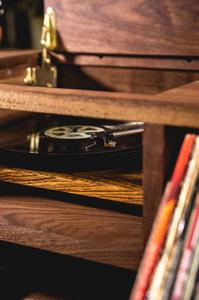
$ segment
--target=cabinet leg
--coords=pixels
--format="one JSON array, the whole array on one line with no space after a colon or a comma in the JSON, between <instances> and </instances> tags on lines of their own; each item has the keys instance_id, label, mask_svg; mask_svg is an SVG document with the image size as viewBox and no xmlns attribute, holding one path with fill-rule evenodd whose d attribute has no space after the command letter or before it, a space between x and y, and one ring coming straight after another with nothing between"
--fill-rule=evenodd
<instances>
[{"instance_id":1,"label":"cabinet leg","mask_svg":"<svg viewBox=\"0 0 199 300\"><path fill-rule=\"evenodd\" d=\"M168 181L171 175L174 166L185 134L188 132L186 128L182 128L150 124L146 124L145 127L143 143L143 162L144 182L143 180L144 188L144 203L143 207L144 227L144 237L145 241L147 241L153 222L155 216L161 199L166 182Z\"/></svg>"},{"instance_id":2,"label":"cabinet leg","mask_svg":"<svg viewBox=\"0 0 199 300\"><path fill-rule=\"evenodd\" d=\"M155 216L160 202L165 182L165 166L166 144L166 131L164 126L151 124L146 124L145 127L143 143L143 166L144 178L143 182L144 186L144 203L143 207L144 227L144 241L147 241L153 222Z\"/></svg>"}]
</instances>

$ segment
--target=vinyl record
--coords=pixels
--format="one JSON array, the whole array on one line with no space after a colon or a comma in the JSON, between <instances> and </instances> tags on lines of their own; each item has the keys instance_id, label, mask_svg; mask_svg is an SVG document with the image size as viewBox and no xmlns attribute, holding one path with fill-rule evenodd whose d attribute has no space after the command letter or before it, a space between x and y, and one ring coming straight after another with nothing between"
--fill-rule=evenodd
<instances>
[{"instance_id":1,"label":"vinyl record","mask_svg":"<svg viewBox=\"0 0 199 300\"><path fill-rule=\"evenodd\" d=\"M9 165L30 168L48 170L89 170L115 168L121 167L128 168L135 168L140 167L141 161L141 147L142 141L143 123L139 122L112 124L103 124L91 121L78 123L72 122L66 118L46 117L38 117L23 121L8 127L0 129L0 145L1 161Z\"/></svg>"}]
</instances>

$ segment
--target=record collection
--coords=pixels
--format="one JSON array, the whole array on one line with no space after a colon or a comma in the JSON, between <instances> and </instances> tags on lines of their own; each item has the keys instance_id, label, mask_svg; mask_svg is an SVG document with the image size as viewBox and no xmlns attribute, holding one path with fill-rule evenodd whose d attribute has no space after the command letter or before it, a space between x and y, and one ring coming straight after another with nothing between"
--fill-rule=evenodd
<instances>
[{"instance_id":1,"label":"record collection","mask_svg":"<svg viewBox=\"0 0 199 300\"><path fill-rule=\"evenodd\" d=\"M153 300L178 300L199 299L199 136L192 134L187 134L184 139L172 176L165 189L152 229L137 276L130 298L130 300L142 300L146 299Z\"/></svg>"},{"instance_id":2,"label":"record collection","mask_svg":"<svg viewBox=\"0 0 199 300\"><path fill-rule=\"evenodd\" d=\"M87 170L102 169L122 167L140 167L141 161L142 140L143 126L143 122L134 122L124 123L108 122L105 124L101 121L86 120L49 115L38 116L12 123L8 126L0 128L0 157L1 162L15 166L46 170Z\"/></svg>"}]
</instances>

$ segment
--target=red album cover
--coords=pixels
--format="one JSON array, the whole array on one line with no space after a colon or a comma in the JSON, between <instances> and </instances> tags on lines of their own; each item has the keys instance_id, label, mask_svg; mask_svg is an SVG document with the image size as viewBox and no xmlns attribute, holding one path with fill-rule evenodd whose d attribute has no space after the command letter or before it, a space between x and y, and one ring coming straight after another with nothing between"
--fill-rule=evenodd
<instances>
[{"instance_id":1,"label":"red album cover","mask_svg":"<svg viewBox=\"0 0 199 300\"><path fill-rule=\"evenodd\" d=\"M187 134L183 142L175 167L171 180L167 185L159 208L152 229L150 237L148 241L142 261L136 279L132 292L130 296L130 300L144 300L152 277L153 272L159 257L162 246L163 245L168 228L173 212L178 194L180 188L180 184L184 176L192 151L196 136L192 134Z\"/></svg>"}]
</instances>

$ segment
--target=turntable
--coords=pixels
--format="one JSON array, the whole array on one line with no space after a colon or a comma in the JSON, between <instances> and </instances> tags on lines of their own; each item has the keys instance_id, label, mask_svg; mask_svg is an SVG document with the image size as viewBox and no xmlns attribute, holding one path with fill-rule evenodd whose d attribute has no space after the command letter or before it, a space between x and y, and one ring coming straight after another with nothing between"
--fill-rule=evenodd
<instances>
[{"instance_id":1,"label":"turntable","mask_svg":"<svg viewBox=\"0 0 199 300\"><path fill-rule=\"evenodd\" d=\"M82 118L79 125L69 123L69 118L46 116L37 116L37 117L24 121L19 122L8 127L0 129L0 150L1 158L0 160L12 165L17 165L21 167L57 170L63 170L67 171L72 170L88 170L116 168L121 167L129 169L133 167L141 168L141 154L143 126L143 122L133 122L108 125L96 124L92 121L88 120L89 124L84 124Z\"/></svg>"}]
</instances>

